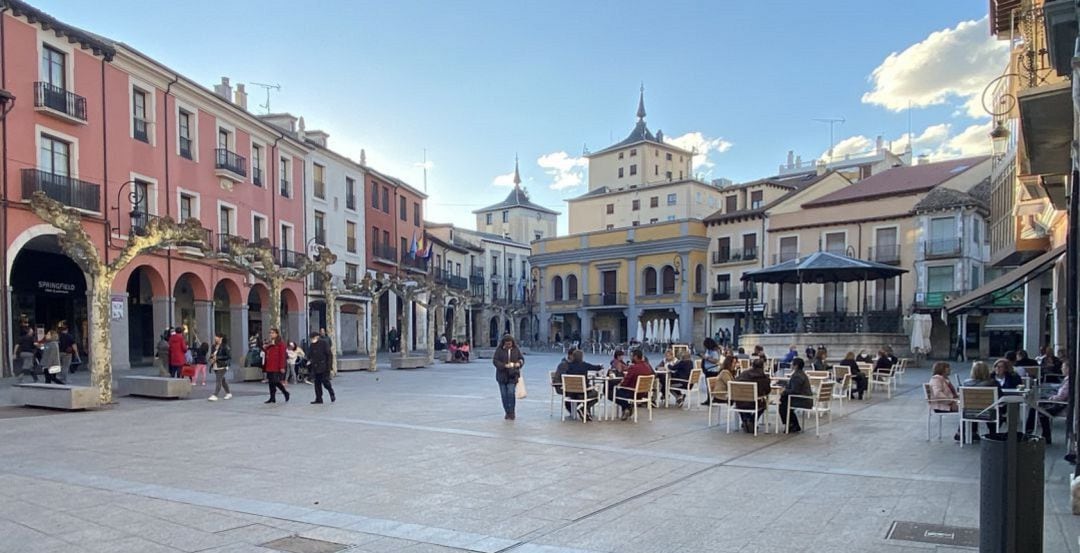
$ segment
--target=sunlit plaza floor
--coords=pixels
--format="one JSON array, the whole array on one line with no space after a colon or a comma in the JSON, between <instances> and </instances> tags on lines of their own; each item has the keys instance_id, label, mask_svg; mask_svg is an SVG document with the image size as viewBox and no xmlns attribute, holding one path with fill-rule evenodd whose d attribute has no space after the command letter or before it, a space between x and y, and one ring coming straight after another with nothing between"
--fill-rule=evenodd
<instances>
[{"instance_id":1,"label":"sunlit plaza floor","mask_svg":"<svg viewBox=\"0 0 1080 553\"><path fill-rule=\"evenodd\" d=\"M656 410L652 421L583 423L551 417L547 375L557 362L557 354L530 354L525 367L529 398L519 401L517 421L504 421L489 360L417 370L343 373L335 380L338 402L311 406L312 387L292 384L292 402L265 406L265 384L234 384L234 399L208 403L209 388L197 387L192 399L170 402L119 396L117 405L96 412L60 413L0 406L0 552L271 552L275 551L684 552L946 552L972 549L887 538L897 520L969 528L979 526L979 446L960 448L952 439L955 423L947 423L943 441L926 441L926 408L919 385L928 378L927 370L909 370L892 400L877 392L871 401L844 402L817 438L809 420L802 435L751 435L707 425L705 408ZM1080 518L1069 514L1067 478L1073 468L1062 460L1063 427L1059 418L1047 457L1045 552L1077 552ZM10 378L0 388L0 404L10 403Z\"/></svg>"}]
</instances>

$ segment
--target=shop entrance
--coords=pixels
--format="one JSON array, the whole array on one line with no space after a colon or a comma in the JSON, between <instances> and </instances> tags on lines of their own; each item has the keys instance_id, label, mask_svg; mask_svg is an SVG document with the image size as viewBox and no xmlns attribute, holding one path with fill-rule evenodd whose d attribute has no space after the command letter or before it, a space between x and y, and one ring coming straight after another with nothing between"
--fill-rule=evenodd
<instances>
[{"instance_id":1,"label":"shop entrance","mask_svg":"<svg viewBox=\"0 0 1080 553\"><path fill-rule=\"evenodd\" d=\"M34 237L20 249L14 260L10 277L12 300L12 328L18 329L28 326L43 336L45 331L56 328L62 321L66 323L82 351L87 351L88 320L87 303L87 277L76 263L62 251L55 235Z\"/></svg>"}]
</instances>

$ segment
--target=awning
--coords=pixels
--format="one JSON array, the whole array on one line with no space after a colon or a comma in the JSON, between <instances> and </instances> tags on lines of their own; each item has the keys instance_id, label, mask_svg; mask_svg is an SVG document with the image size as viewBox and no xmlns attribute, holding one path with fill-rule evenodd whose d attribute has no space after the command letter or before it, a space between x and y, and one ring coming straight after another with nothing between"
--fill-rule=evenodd
<instances>
[{"instance_id":1,"label":"awning","mask_svg":"<svg viewBox=\"0 0 1080 553\"><path fill-rule=\"evenodd\" d=\"M951 314L968 308L977 307L981 301L1000 291L1007 291L1018 287L1049 270L1053 264L1065 251L1065 245L1061 245L1043 254L1012 271L987 283L975 290L945 304L945 309Z\"/></svg>"},{"instance_id":2,"label":"awning","mask_svg":"<svg viewBox=\"0 0 1080 553\"><path fill-rule=\"evenodd\" d=\"M1023 329L1023 313L1017 312L993 312L988 314L983 325L983 330L1010 330Z\"/></svg>"}]
</instances>

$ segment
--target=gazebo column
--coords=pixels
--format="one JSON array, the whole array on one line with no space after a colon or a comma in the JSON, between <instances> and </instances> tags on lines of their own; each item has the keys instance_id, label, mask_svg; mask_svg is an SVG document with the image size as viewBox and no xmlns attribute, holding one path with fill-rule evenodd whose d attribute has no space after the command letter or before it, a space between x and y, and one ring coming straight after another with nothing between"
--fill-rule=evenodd
<instances>
[{"instance_id":1,"label":"gazebo column","mask_svg":"<svg viewBox=\"0 0 1080 553\"><path fill-rule=\"evenodd\" d=\"M897 280L897 288L898 294L896 304L897 302L897 326L899 327L900 323L900 317L903 312L900 306L900 299L903 298L902 279L902 275L898 275L895 277ZM894 331L899 332L903 332L900 328L894 327Z\"/></svg>"},{"instance_id":2,"label":"gazebo column","mask_svg":"<svg viewBox=\"0 0 1080 553\"><path fill-rule=\"evenodd\" d=\"M798 296L798 307L799 305L796 324L796 332L801 334L805 332L804 302L804 294L802 276L800 273L799 277Z\"/></svg>"},{"instance_id":3,"label":"gazebo column","mask_svg":"<svg viewBox=\"0 0 1080 553\"><path fill-rule=\"evenodd\" d=\"M869 332L867 306L868 298L867 300L868 286L868 274L864 271L863 285L862 308L861 320L862 332L865 333Z\"/></svg>"}]
</instances>

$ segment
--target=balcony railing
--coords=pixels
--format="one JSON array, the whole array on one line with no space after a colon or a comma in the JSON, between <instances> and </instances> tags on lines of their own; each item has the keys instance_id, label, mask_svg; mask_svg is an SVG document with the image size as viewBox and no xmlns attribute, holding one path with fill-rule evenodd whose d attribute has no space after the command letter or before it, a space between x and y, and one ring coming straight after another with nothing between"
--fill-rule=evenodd
<instances>
[{"instance_id":1,"label":"balcony railing","mask_svg":"<svg viewBox=\"0 0 1080 553\"><path fill-rule=\"evenodd\" d=\"M428 267L427 268L428 261L427 259L415 254L411 255L407 252L401 252L400 261L402 266L407 267L405 268L421 271L427 271Z\"/></svg>"},{"instance_id":2,"label":"balcony railing","mask_svg":"<svg viewBox=\"0 0 1080 553\"><path fill-rule=\"evenodd\" d=\"M46 82L35 82L35 108L47 108L70 118L83 122L87 121L86 104L86 99L83 97Z\"/></svg>"},{"instance_id":3,"label":"balcony railing","mask_svg":"<svg viewBox=\"0 0 1080 553\"><path fill-rule=\"evenodd\" d=\"M723 301L730 300L731 296L730 289L721 289L719 290L714 288L711 293L711 301Z\"/></svg>"},{"instance_id":4,"label":"balcony railing","mask_svg":"<svg viewBox=\"0 0 1080 553\"><path fill-rule=\"evenodd\" d=\"M881 245L879 246L871 246L868 250L868 259L874 262L891 265L900 265L900 245Z\"/></svg>"},{"instance_id":5,"label":"balcony railing","mask_svg":"<svg viewBox=\"0 0 1080 553\"><path fill-rule=\"evenodd\" d=\"M247 177L247 160L238 154L229 150L223 148L219 148L215 150L216 157L215 162L215 168L221 170L227 171L241 177Z\"/></svg>"},{"instance_id":6,"label":"balcony railing","mask_svg":"<svg viewBox=\"0 0 1080 553\"><path fill-rule=\"evenodd\" d=\"M397 249L394 247L387 244L381 244L375 243L371 248L373 257L380 259L393 264L397 262Z\"/></svg>"},{"instance_id":7,"label":"balcony railing","mask_svg":"<svg viewBox=\"0 0 1080 553\"><path fill-rule=\"evenodd\" d=\"M584 296L585 304L587 306L593 307L600 306L606 306L627 305L627 295L624 293L602 293L600 294L588 294Z\"/></svg>"},{"instance_id":8,"label":"balcony railing","mask_svg":"<svg viewBox=\"0 0 1080 553\"><path fill-rule=\"evenodd\" d=\"M478 284L482 285L484 282L484 270L481 268L473 268L470 273L469 278L471 284Z\"/></svg>"},{"instance_id":9,"label":"balcony railing","mask_svg":"<svg viewBox=\"0 0 1080 553\"><path fill-rule=\"evenodd\" d=\"M788 251L790 252L787 252L776 253L772 255L772 261L771 265L776 265L790 260L799 258L800 256L799 252Z\"/></svg>"},{"instance_id":10,"label":"balcony railing","mask_svg":"<svg viewBox=\"0 0 1080 553\"><path fill-rule=\"evenodd\" d=\"M757 289L747 289L741 290L738 294L738 298L742 300L749 299L754 299L756 300L759 296Z\"/></svg>"},{"instance_id":11,"label":"balcony railing","mask_svg":"<svg viewBox=\"0 0 1080 553\"><path fill-rule=\"evenodd\" d=\"M729 263L735 263L747 261L751 261L757 259L757 248L751 248L733 249L731 248L722 248L712 254L712 263L715 265Z\"/></svg>"},{"instance_id":12,"label":"balcony railing","mask_svg":"<svg viewBox=\"0 0 1080 553\"><path fill-rule=\"evenodd\" d=\"M285 198L291 197L291 187L289 181L286 179L281 179L280 184L280 195Z\"/></svg>"},{"instance_id":13,"label":"balcony railing","mask_svg":"<svg viewBox=\"0 0 1080 553\"><path fill-rule=\"evenodd\" d=\"M274 247L272 250L274 257L279 266L286 268L299 268L304 258L304 254L296 251Z\"/></svg>"},{"instance_id":14,"label":"balcony railing","mask_svg":"<svg viewBox=\"0 0 1080 553\"><path fill-rule=\"evenodd\" d=\"M35 169L22 169L22 199L29 200L34 192L41 191L48 197L65 205L94 212L100 212L100 186L63 175L56 174Z\"/></svg>"},{"instance_id":15,"label":"balcony railing","mask_svg":"<svg viewBox=\"0 0 1080 553\"><path fill-rule=\"evenodd\" d=\"M463 290L468 288L468 279L459 275L455 275L446 269L438 268L434 268L434 278L437 283L446 285L452 288Z\"/></svg>"},{"instance_id":16,"label":"balcony railing","mask_svg":"<svg viewBox=\"0 0 1080 553\"><path fill-rule=\"evenodd\" d=\"M262 186L263 182L263 172L261 167L252 167L252 181L255 186Z\"/></svg>"},{"instance_id":17,"label":"balcony railing","mask_svg":"<svg viewBox=\"0 0 1080 553\"><path fill-rule=\"evenodd\" d=\"M940 258L955 257L960 255L962 248L962 241L958 238L954 239L930 240L924 243L924 248L925 258L929 259L934 258Z\"/></svg>"},{"instance_id":18,"label":"balcony railing","mask_svg":"<svg viewBox=\"0 0 1080 553\"><path fill-rule=\"evenodd\" d=\"M230 239L232 235L225 233L218 233L217 238L216 249L218 253L225 254L229 254L231 251L230 243Z\"/></svg>"}]
</instances>

